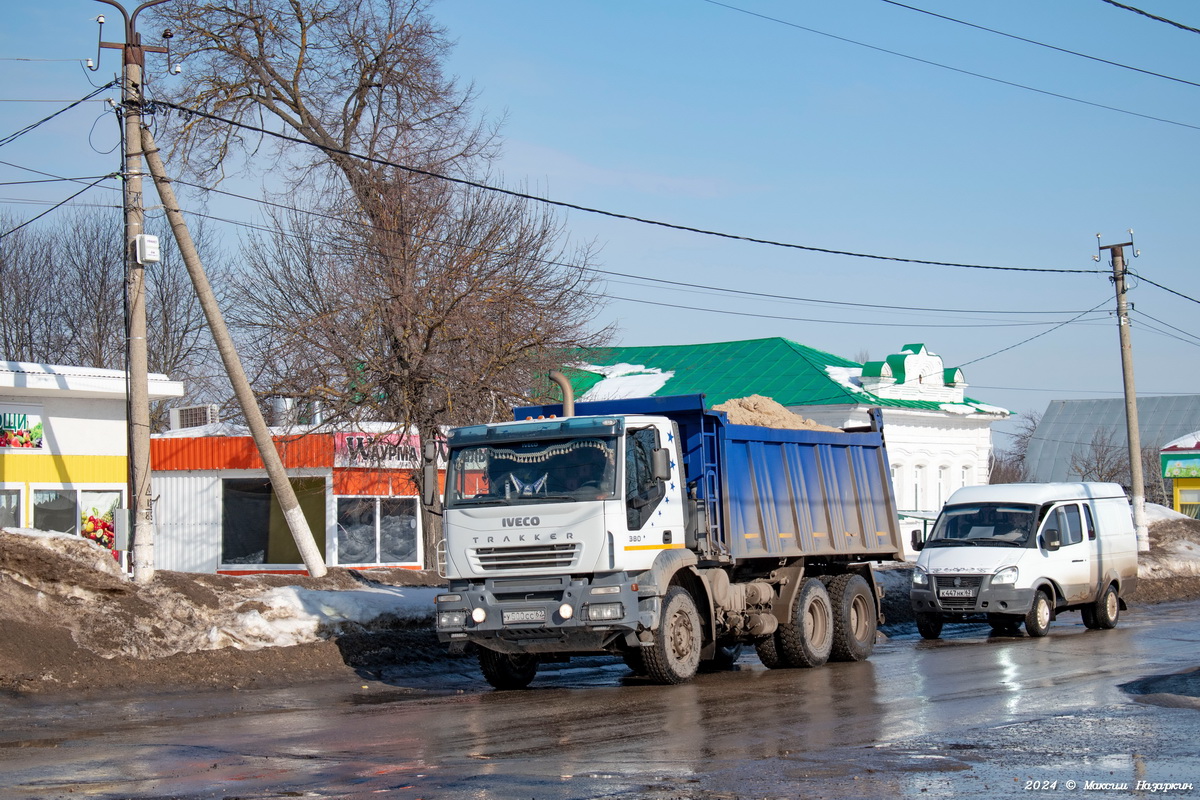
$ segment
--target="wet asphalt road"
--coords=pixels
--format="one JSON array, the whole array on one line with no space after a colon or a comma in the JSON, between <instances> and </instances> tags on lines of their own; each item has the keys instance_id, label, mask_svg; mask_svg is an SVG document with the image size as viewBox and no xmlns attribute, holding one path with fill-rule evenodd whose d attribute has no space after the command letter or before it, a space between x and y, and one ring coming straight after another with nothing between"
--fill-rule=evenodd
<instances>
[{"instance_id":1,"label":"wet asphalt road","mask_svg":"<svg viewBox=\"0 0 1200 800\"><path fill-rule=\"evenodd\" d=\"M1076 614L1063 615L1046 639L988 638L987 627L946 628L947 638L932 643L904 633L879 646L870 662L768 672L747 652L738 671L702 675L687 685L662 688L637 681L617 662L597 661L542 672L527 692L493 692L472 671L296 690L67 704L0 700L0 798L189 798L364 797L564 800L568 798L924 798L1081 795L1087 797L1200 797L1200 703L1174 708L1140 702L1119 687L1135 679L1190 670L1200 664L1200 603L1180 603L1127 612L1115 631L1086 631ZM1193 788L1151 792L1165 783L1191 783Z\"/></svg>"}]
</instances>

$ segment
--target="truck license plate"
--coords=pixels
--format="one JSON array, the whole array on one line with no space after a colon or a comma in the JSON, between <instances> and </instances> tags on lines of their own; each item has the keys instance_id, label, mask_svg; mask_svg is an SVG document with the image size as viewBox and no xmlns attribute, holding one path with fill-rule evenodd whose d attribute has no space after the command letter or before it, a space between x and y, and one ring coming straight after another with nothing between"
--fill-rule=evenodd
<instances>
[{"instance_id":1,"label":"truck license plate","mask_svg":"<svg viewBox=\"0 0 1200 800\"><path fill-rule=\"evenodd\" d=\"M971 588L952 588L948 589L943 589L939 590L939 596L943 597L962 598L969 598L975 596L975 590Z\"/></svg>"},{"instance_id":2,"label":"truck license plate","mask_svg":"<svg viewBox=\"0 0 1200 800\"><path fill-rule=\"evenodd\" d=\"M522 623L541 622L545 621L545 609L531 609L529 610L518 610L504 611L502 617L504 624Z\"/></svg>"}]
</instances>

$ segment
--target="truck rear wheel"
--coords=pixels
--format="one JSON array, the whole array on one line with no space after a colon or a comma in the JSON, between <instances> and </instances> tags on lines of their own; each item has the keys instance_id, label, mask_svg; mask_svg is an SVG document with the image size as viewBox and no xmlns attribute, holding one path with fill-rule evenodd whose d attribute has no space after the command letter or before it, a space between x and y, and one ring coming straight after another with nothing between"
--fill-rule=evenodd
<instances>
[{"instance_id":1,"label":"truck rear wheel","mask_svg":"<svg viewBox=\"0 0 1200 800\"><path fill-rule=\"evenodd\" d=\"M779 669L785 667L777 646L777 632L762 639L755 644L756 652L762 664L769 669Z\"/></svg>"},{"instance_id":2,"label":"truck rear wheel","mask_svg":"<svg viewBox=\"0 0 1200 800\"><path fill-rule=\"evenodd\" d=\"M877 620L876 604L869 585L860 574L848 573L822 579L826 586L832 607L833 635L830 660L841 662L859 661L866 660L872 653L876 638Z\"/></svg>"},{"instance_id":3,"label":"truck rear wheel","mask_svg":"<svg viewBox=\"0 0 1200 800\"><path fill-rule=\"evenodd\" d=\"M665 684L679 684L690 680L698 670L702 641L700 619L694 600L686 590L678 586L670 586L664 598L660 623L651 646L642 648L642 652L647 674L655 682Z\"/></svg>"},{"instance_id":4,"label":"truck rear wheel","mask_svg":"<svg viewBox=\"0 0 1200 800\"><path fill-rule=\"evenodd\" d=\"M481 670L488 683L497 689L504 690L522 689L527 687L537 673L538 659L536 655L528 654L512 654L502 653L480 647L479 652L479 659Z\"/></svg>"},{"instance_id":5,"label":"truck rear wheel","mask_svg":"<svg viewBox=\"0 0 1200 800\"><path fill-rule=\"evenodd\" d=\"M791 624L780 624L776 636L776 646L785 665L793 667L817 667L827 662L832 651L834 622L829 595L823 583L817 578L811 578L804 583L797 598Z\"/></svg>"}]
</instances>

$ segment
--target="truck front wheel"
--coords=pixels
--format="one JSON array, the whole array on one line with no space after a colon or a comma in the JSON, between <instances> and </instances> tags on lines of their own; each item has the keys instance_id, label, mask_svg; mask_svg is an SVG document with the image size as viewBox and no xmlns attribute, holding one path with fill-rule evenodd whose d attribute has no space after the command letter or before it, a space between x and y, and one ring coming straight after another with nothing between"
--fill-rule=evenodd
<instances>
[{"instance_id":1,"label":"truck front wheel","mask_svg":"<svg viewBox=\"0 0 1200 800\"><path fill-rule=\"evenodd\" d=\"M536 655L528 654L512 654L502 653L484 648L479 648L479 659L481 670L488 683L497 689L504 690L522 689L527 687L537 673L538 659Z\"/></svg>"},{"instance_id":2,"label":"truck front wheel","mask_svg":"<svg viewBox=\"0 0 1200 800\"><path fill-rule=\"evenodd\" d=\"M679 684L689 680L697 673L702 645L700 618L694 600L686 590L678 586L670 586L664 598L660 623L651 646L642 648L642 653L647 675L655 682L663 684Z\"/></svg>"},{"instance_id":3,"label":"truck front wheel","mask_svg":"<svg viewBox=\"0 0 1200 800\"><path fill-rule=\"evenodd\" d=\"M811 578L804 583L797 598L791 624L780 624L777 633L776 646L782 659L788 667L816 667L828 662L833 642L833 616L829 595L822 581L817 578Z\"/></svg>"}]
</instances>

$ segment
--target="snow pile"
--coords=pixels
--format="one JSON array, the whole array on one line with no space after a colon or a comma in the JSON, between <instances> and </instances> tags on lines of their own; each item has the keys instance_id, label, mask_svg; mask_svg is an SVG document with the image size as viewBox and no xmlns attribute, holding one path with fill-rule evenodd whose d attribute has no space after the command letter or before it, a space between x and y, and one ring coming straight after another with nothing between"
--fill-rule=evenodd
<instances>
[{"instance_id":1,"label":"snow pile","mask_svg":"<svg viewBox=\"0 0 1200 800\"><path fill-rule=\"evenodd\" d=\"M303 576L258 576L242 577L158 571L152 583L136 584L126 576L108 550L77 536L28 530L0 530L0 605L22 609L21 619L42 629L66 629L76 645L107 659L119 656L144 659L230 647L247 650L314 642L343 632L432 625L433 596L441 590L428 586L389 585L344 569L333 569L321 580Z\"/></svg>"},{"instance_id":2,"label":"snow pile","mask_svg":"<svg viewBox=\"0 0 1200 800\"><path fill-rule=\"evenodd\" d=\"M432 624L433 597L442 590L431 587L408 587L388 586L343 590L308 590L293 585L269 590L253 598L248 609L236 615L231 622L209 630L208 638L214 647L230 646L247 647L284 646L314 641L351 628L363 629L396 622Z\"/></svg>"},{"instance_id":3,"label":"snow pile","mask_svg":"<svg viewBox=\"0 0 1200 800\"><path fill-rule=\"evenodd\" d=\"M1156 578L1190 576L1200 576L1200 522L1161 505L1146 503L1146 513L1151 549L1149 553L1139 553L1139 578Z\"/></svg>"}]
</instances>

